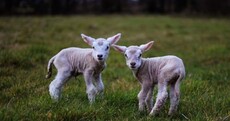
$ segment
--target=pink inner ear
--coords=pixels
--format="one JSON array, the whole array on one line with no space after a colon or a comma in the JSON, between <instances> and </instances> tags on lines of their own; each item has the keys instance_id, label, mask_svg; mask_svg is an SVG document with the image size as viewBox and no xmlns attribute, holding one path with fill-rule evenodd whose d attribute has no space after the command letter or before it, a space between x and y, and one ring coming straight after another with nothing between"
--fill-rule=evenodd
<instances>
[{"instance_id":1,"label":"pink inner ear","mask_svg":"<svg viewBox=\"0 0 230 121\"><path fill-rule=\"evenodd\" d=\"M153 43L154 42L150 42L146 44L140 46L140 48L142 51L146 51L150 49L152 47Z\"/></svg>"},{"instance_id":2,"label":"pink inner ear","mask_svg":"<svg viewBox=\"0 0 230 121\"><path fill-rule=\"evenodd\" d=\"M124 46L113 46L115 50L116 50L120 52L124 53L126 49Z\"/></svg>"},{"instance_id":3,"label":"pink inner ear","mask_svg":"<svg viewBox=\"0 0 230 121\"><path fill-rule=\"evenodd\" d=\"M150 42L149 44L148 44L146 49L150 49L152 45Z\"/></svg>"},{"instance_id":4,"label":"pink inner ear","mask_svg":"<svg viewBox=\"0 0 230 121\"><path fill-rule=\"evenodd\" d=\"M91 46L93 45L93 41L92 38L87 37L83 37L84 41Z\"/></svg>"},{"instance_id":5,"label":"pink inner ear","mask_svg":"<svg viewBox=\"0 0 230 121\"><path fill-rule=\"evenodd\" d=\"M115 44L118 40L120 36L120 34L118 34L116 35L110 38L112 38L112 39L110 43L111 44Z\"/></svg>"},{"instance_id":6,"label":"pink inner ear","mask_svg":"<svg viewBox=\"0 0 230 121\"><path fill-rule=\"evenodd\" d=\"M84 37L85 42L89 44L90 45L92 45L92 41L90 41L90 39L86 37Z\"/></svg>"},{"instance_id":7,"label":"pink inner ear","mask_svg":"<svg viewBox=\"0 0 230 121\"><path fill-rule=\"evenodd\" d=\"M117 48L120 52L124 52L124 50L122 48L118 47Z\"/></svg>"},{"instance_id":8,"label":"pink inner ear","mask_svg":"<svg viewBox=\"0 0 230 121\"><path fill-rule=\"evenodd\" d=\"M114 39L115 40L117 40L119 36L117 34Z\"/></svg>"},{"instance_id":9,"label":"pink inner ear","mask_svg":"<svg viewBox=\"0 0 230 121\"><path fill-rule=\"evenodd\" d=\"M111 42L111 44L114 44L118 38L118 36L114 37L114 38Z\"/></svg>"}]
</instances>

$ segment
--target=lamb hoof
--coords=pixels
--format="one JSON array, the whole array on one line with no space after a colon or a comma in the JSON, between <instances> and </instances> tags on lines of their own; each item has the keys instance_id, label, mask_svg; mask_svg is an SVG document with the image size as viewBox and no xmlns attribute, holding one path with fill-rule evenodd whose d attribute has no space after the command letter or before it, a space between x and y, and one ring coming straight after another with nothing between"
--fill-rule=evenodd
<instances>
[{"instance_id":1,"label":"lamb hoof","mask_svg":"<svg viewBox=\"0 0 230 121\"><path fill-rule=\"evenodd\" d=\"M57 96L51 96L52 101L54 102L58 102L59 101L59 97Z\"/></svg>"},{"instance_id":2,"label":"lamb hoof","mask_svg":"<svg viewBox=\"0 0 230 121\"><path fill-rule=\"evenodd\" d=\"M155 110L151 111L149 115L153 117L159 116L158 115L157 111L153 111Z\"/></svg>"},{"instance_id":3,"label":"lamb hoof","mask_svg":"<svg viewBox=\"0 0 230 121\"><path fill-rule=\"evenodd\" d=\"M174 110L170 110L168 113L168 116L171 117L175 114L175 111Z\"/></svg>"},{"instance_id":4,"label":"lamb hoof","mask_svg":"<svg viewBox=\"0 0 230 121\"><path fill-rule=\"evenodd\" d=\"M104 99L104 92L97 92L97 99L101 99L99 100Z\"/></svg>"}]
</instances>

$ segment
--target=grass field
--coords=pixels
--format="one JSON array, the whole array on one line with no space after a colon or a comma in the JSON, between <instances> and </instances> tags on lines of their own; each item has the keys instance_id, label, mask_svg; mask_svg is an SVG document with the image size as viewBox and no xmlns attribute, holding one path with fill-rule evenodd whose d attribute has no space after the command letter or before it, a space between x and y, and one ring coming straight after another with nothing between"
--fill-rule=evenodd
<instances>
[{"instance_id":1,"label":"grass field","mask_svg":"<svg viewBox=\"0 0 230 121\"><path fill-rule=\"evenodd\" d=\"M229 19L219 18L190 18L163 16L121 16L116 15L112 16L70 16L64 17L60 16L54 17L0 17L0 121L15 120L26 120L30 121L35 120L116 120L118 121L125 120L157 120L161 121L166 120L197 120L201 121L226 120L230 120L230 24ZM88 47L80 37L80 32L97 38L111 36L119 32L122 32L122 37L118 44L123 45L140 44L145 43L151 40L155 40L154 45L150 51L146 52L143 57L170 55L176 55L183 59L186 67L186 78L181 85L181 98L178 112L174 117L170 118L166 115L169 108L169 100L166 104L158 117L149 117L147 114L138 112L138 106L137 95L140 89L140 84L133 76L130 70L126 67L123 55L111 49L110 55L107 61L107 67L103 72L103 80L105 87L104 99L97 99L95 104L89 106L85 90L85 84L81 75L77 78L72 78L64 87L61 100L58 102L53 102L50 98L48 91L48 86L56 74L55 67L53 70L54 73L51 79L45 79L47 62L51 57L62 49L71 46L84 47Z\"/></svg>"}]
</instances>

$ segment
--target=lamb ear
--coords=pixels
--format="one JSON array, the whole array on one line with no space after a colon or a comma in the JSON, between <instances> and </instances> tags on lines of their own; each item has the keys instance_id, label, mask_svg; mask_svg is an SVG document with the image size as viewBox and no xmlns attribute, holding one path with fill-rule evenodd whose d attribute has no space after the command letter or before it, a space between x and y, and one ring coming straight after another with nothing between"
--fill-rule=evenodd
<instances>
[{"instance_id":1,"label":"lamb ear","mask_svg":"<svg viewBox=\"0 0 230 121\"><path fill-rule=\"evenodd\" d=\"M123 53L126 51L127 47L125 46L112 45L112 46L115 50L120 52Z\"/></svg>"},{"instance_id":2,"label":"lamb ear","mask_svg":"<svg viewBox=\"0 0 230 121\"><path fill-rule=\"evenodd\" d=\"M95 39L89 36L87 36L83 34L81 34L82 37L85 42L91 46L92 46L94 41L95 41Z\"/></svg>"},{"instance_id":3,"label":"lamb ear","mask_svg":"<svg viewBox=\"0 0 230 121\"><path fill-rule=\"evenodd\" d=\"M116 43L117 43L121 36L121 33L119 33L111 37L107 38L107 39L110 43L112 45Z\"/></svg>"},{"instance_id":4,"label":"lamb ear","mask_svg":"<svg viewBox=\"0 0 230 121\"><path fill-rule=\"evenodd\" d=\"M154 42L155 41L151 41L146 44L140 45L139 48L140 48L142 52L144 52L150 49L152 46Z\"/></svg>"}]
</instances>

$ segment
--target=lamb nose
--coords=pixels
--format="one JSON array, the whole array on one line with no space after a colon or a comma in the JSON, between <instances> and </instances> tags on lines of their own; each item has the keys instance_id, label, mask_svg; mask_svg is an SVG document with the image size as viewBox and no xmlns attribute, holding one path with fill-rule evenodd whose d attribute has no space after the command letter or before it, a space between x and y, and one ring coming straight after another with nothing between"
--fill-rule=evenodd
<instances>
[{"instance_id":1,"label":"lamb nose","mask_svg":"<svg viewBox=\"0 0 230 121\"><path fill-rule=\"evenodd\" d=\"M137 64L135 62L131 62L130 64L131 66L135 66Z\"/></svg>"},{"instance_id":2,"label":"lamb nose","mask_svg":"<svg viewBox=\"0 0 230 121\"><path fill-rule=\"evenodd\" d=\"M97 55L98 58L102 58L103 55Z\"/></svg>"}]
</instances>

